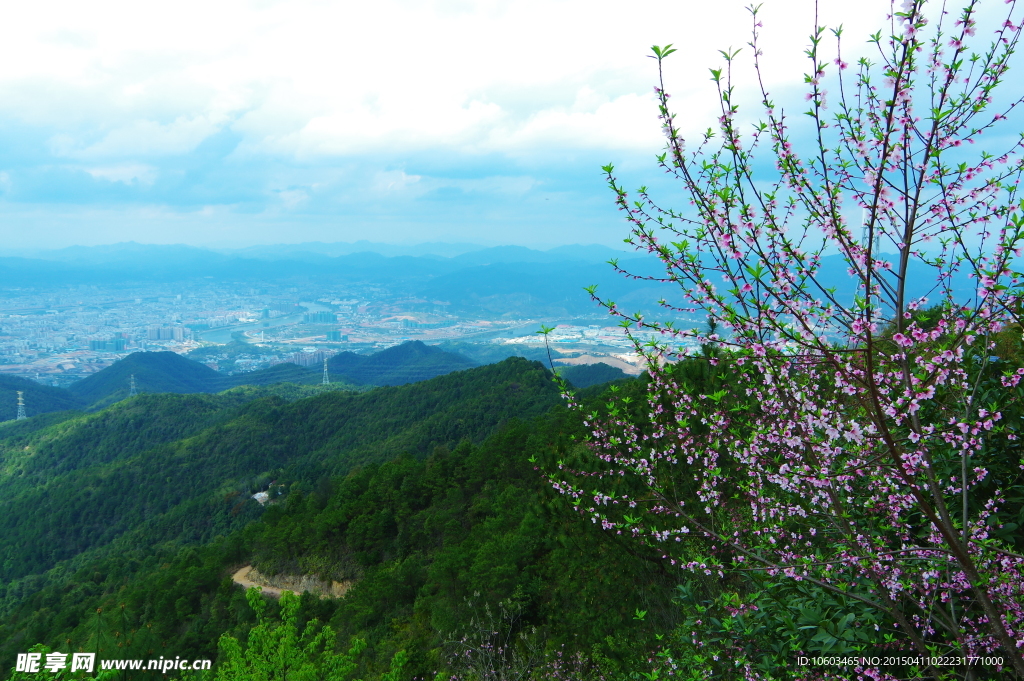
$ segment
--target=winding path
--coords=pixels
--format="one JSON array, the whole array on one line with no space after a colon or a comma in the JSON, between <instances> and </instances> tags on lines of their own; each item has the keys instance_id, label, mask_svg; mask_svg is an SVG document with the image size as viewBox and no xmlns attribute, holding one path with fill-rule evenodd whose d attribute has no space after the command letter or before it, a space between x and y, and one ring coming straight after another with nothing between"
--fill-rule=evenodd
<instances>
[{"instance_id":1,"label":"winding path","mask_svg":"<svg viewBox=\"0 0 1024 681\"><path fill-rule=\"evenodd\" d=\"M282 590L277 588L255 583L251 581L247 578L252 566L246 564L232 575L233 582L242 586L246 589L253 587L261 587L263 595L279 598L282 594Z\"/></svg>"},{"instance_id":2,"label":"winding path","mask_svg":"<svg viewBox=\"0 0 1024 681\"><path fill-rule=\"evenodd\" d=\"M250 565L245 565L232 574L233 582L247 589L251 587L260 587L264 595L279 599L284 591L291 591L297 595L304 593L311 593L322 598L342 598L355 582L351 580L324 582L307 575L279 575L273 580L282 586L272 586L267 583L271 581Z\"/></svg>"}]
</instances>

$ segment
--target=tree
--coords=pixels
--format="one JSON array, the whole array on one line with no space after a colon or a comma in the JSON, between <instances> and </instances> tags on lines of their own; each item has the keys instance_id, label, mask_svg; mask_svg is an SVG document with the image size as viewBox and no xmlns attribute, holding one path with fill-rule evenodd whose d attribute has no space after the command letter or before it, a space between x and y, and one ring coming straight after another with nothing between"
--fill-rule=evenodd
<instances>
[{"instance_id":1,"label":"tree","mask_svg":"<svg viewBox=\"0 0 1024 681\"><path fill-rule=\"evenodd\" d=\"M257 625L250 630L245 649L236 638L225 632L220 639L221 658L216 672L185 673L182 679L214 679L218 681L267 681L291 679L302 681L348 681L359 667L358 658L367 645L363 639L354 639L348 652L335 652L336 637L333 629L314 620L310 621L300 635L298 624L299 597L287 590L281 596L281 620L276 622L266 615L266 604L258 588L247 589L246 597L257 618ZM405 651L398 651L392 660L391 669L380 676L382 681L397 681L407 658Z\"/></svg>"},{"instance_id":2,"label":"tree","mask_svg":"<svg viewBox=\"0 0 1024 681\"><path fill-rule=\"evenodd\" d=\"M629 243L660 258L666 271L657 280L679 284L685 303L660 302L666 315L702 310L720 332L692 330L623 311L612 301L599 301L625 325L651 368L646 407L613 398L604 414L587 414L589 459L549 474L555 486L606 528L659 545L666 560L694 574L729 580L745 574L761 586L787 584L840 600L850 609L850 626L903 653L981 657L950 668L922 661L921 671L935 678L1011 673L1024 678L1024 556L1007 514L1021 509L1020 381L1024 371L995 356L997 344L1019 346L1022 285L1012 258L1020 256L1024 227L1018 185L1023 169L1020 136L999 137L1000 129L1021 100L996 100L1022 29L1012 0L989 45L971 50L979 27L978 2L972 1L954 18L943 9L929 16L922 0L907 0L888 17L889 28L870 37L876 57L844 62L841 31L815 26L810 38L805 116L796 121L770 97L761 74L758 9L754 7L752 48L762 119L745 123L731 79L738 52L723 52L725 67L711 71L722 105L717 125L688 147L670 107L661 67L672 46L652 48L660 71L656 91L667 147L658 164L685 188L686 209L664 208L642 187L633 201L606 165L608 182L632 227ZM737 642L731 662L756 677L757 665ZM892 672L866 665L859 672L889 679ZM745 616L749 600L728 606L733 617ZM684 359L697 344L705 349L701 359ZM806 651L811 642L795 640L789 651ZM976 151L983 140L999 150ZM708 369L694 379L694 362ZM836 52L825 56L830 35Z\"/></svg>"}]
</instances>

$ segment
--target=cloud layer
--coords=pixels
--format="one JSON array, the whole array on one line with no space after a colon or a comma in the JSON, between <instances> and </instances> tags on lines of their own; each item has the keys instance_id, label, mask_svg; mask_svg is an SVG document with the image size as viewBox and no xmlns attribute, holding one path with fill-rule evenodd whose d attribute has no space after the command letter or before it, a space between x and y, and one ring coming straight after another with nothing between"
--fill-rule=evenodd
<instances>
[{"instance_id":1,"label":"cloud layer","mask_svg":"<svg viewBox=\"0 0 1024 681\"><path fill-rule=\"evenodd\" d=\"M0 209L7 246L27 247L135 241L233 245L312 240L460 240L541 245L583 241L616 243L626 234L601 177L600 165L612 161L644 182L658 175L652 161L662 144L654 99L655 63L645 57L652 43L677 45L666 74L685 130L705 129L714 119L715 101L705 68L720 62L717 49L745 44L752 23L740 0L707 3L652 0L628 6L607 0L382 0L378 2L183 0L177 3L101 2L22 3L11 7L0 29ZM764 5L764 32L769 85L784 91L802 82L802 50L814 21L812 0L784 0ZM884 19L889 3L869 0L847 17L839 0L822 0L823 22L843 22L855 45Z\"/></svg>"}]
</instances>

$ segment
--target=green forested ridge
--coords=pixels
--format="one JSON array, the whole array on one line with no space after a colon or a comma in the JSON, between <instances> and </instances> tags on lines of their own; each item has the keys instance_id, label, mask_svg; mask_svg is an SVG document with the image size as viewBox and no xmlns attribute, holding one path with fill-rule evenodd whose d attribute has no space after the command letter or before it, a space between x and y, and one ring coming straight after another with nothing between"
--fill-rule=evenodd
<instances>
[{"instance_id":1,"label":"green forested ridge","mask_svg":"<svg viewBox=\"0 0 1024 681\"><path fill-rule=\"evenodd\" d=\"M5 611L15 610L32 591L73 583L68 567L170 542L206 541L231 530L260 508L248 496L276 478L301 483L345 473L358 463L381 462L405 452L426 456L435 446L453 446L464 439L479 441L510 417L541 414L558 400L542 366L517 359L500 364L442 377L413 386L382 388L359 394L331 391L289 403L276 396L251 398L260 391L241 389L218 395L142 395L100 412L27 428L35 419L0 427L0 603Z\"/></svg>"},{"instance_id":2,"label":"green forested ridge","mask_svg":"<svg viewBox=\"0 0 1024 681\"><path fill-rule=\"evenodd\" d=\"M501 361L509 357L517 356L532 360L544 362L548 362L548 353L546 349L535 345L515 344L507 344L475 343L459 341L444 341L433 347L463 356L478 364L487 364Z\"/></svg>"},{"instance_id":3,"label":"green forested ridge","mask_svg":"<svg viewBox=\"0 0 1024 681\"><path fill-rule=\"evenodd\" d=\"M420 341L410 341L368 356L347 352L336 355L327 362L330 371L357 385L398 385L421 381L441 375L474 367L478 364L461 355L426 345Z\"/></svg>"},{"instance_id":4,"label":"green forested ridge","mask_svg":"<svg viewBox=\"0 0 1024 681\"><path fill-rule=\"evenodd\" d=\"M39 422L35 428L0 427L0 610L10 604L12 585L18 593L30 587L37 575L85 551L100 549L126 533L139 537L158 528L160 519L181 512L182 504L193 499L215 480L205 479L193 483L188 477L190 468L179 460L190 439L244 411L242 396L172 395L149 396L142 395L97 414L76 416L51 425ZM163 532L160 536L194 535L198 528L218 523L217 513Z\"/></svg>"},{"instance_id":5,"label":"green forested ridge","mask_svg":"<svg viewBox=\"0 0 1024 681\"><path fill-rule=\"evenodd\" d=\"M15 419L17 414L17 391L23 391L27 416L34 416L45 413L86 408L87 403L68 391L63 389L45 386L31 380L14 376L0 376L0 422Z\"/></svg>"},{"instance_id":6,"label":"green forested ridge","mask_svg":"<svg viewBox=\"0 0 1024 681\"><path fill-rule=\"evenodd\" d=\"M625 669L651 637L651 626L669 627L674 615L669 605L674 580L655 557L616 541L566 509L538 475L531 459L553 461L573 445L567 436L575 430L561 410L544 419L512 422L478 447L465 442L453 450L438 448L425 461L404 457L354 472L326 493L316 491L267 512L262 522L247 529L247 539L256 566L265 572L313 572L332 579L359 579L356 585L337 606L329 622L341 635L368 638L381 663L399 648L409 651L411 671L424 675L445 667L445 642L461 637L470 621L509 598L522 619L516 626L525 632L536 625L535 643L553 650L563 645L595 653L611 669ZM631 620L638 609L648 611L650 619L642 625ZM627 582L643 588L622 590Z\"/></svg>"},{"instance_id":7,"label":"green forested ridge","mask_svg":"<svg viewBox=\"0 0 1024 681\"><path fill-rule=\"evenodd\" d=\"M71 396L95 410L106 407L129 396L131 376L135 376L137 393L214 393L240 386L269 386L284 383L295 385L315 385L321 382L323 373L289 363L277 365L262 370L229 376L215 371L205 365L172 352L137 352L94 374L71 385L69 389ZM356 389L354 385L337 380L333 382L333 389L345 388Z\"/></svg>"},{"instance_id":8,"label":"green forested ridge","mask_svg":"<svg viewBox=\"0 0 1024 681\"><path fill-rule=\"evenodd\" d=\"M142 395L95 414L50 415L0 426L0 553L0 678L5 678L16 654L37 643L124 658L169 655L216 659L240 670L249 632L328 632L331 655L307 655L295 648L295 660L347 660L349 679L432 679L437 671L467 680L486 668L533 668L533 679L635 679L651 672L651 655L661 647L702 663L686 673L727 668L739 626L748 645L734 651L777 671L796 651L843 654L885 644L885 621L856 601L803 584L738 570L721 576L680 572L661 557L699 561L707 548L693 535L678 543L643 546L574 511L543 477L545 472L589 490L588 472L603 467L579 441L586 435L579 413L561 408L549 373L538 363L514 359L413 384L352 393L296 386L281 396L249 386L214 395ZM229 575L249 563L267 575L296 575L355 583L341 600L303 594L295 606L270 600L260 615ZM647 411L645 377L577 391L586 413L614 411L637 423ZM710 394L734 378L728 355L710 347L672 368L673 377L694 394ZM993 450L985 463L1008 491L992 533L1008 538L1024 519L1024 488L1015 457ZM661 521L641 506L613 512L618 527ZM644 489L634 476L616 478L614 494L643 500ZM1001 361L1019 364L1019 338L1009 343L996 338ZM282 494L264 509L249 497L273 482ZM496 638L512 635L514 654L493 655ZM676 467L679 495L690 494L686 466ZM1001 371L998 361L979 389L988 391ZM1019 428L1019 401L1003 418ZM694 644L689 633L699 628L706 638ZM738 413L755 412L757 406L743 402ZM667 403L661 418L676 418Z\"/></svg>"},{"instance_id":9,"label":"green forested ridge","mask_svg":"<svg viewBox=\"0 0 1024 681\"><path fill-rule=\"evenodd\" d=\"M229 583L229 570L250 561L269 575L279 571L358 581L344 599L323 601L303 595L299 616L329 622L343 647L355 636L369 643L359 662L362 678L375 678L388 668L397 650L409 653L403 678L442 669L469 621L509 599L518 619L513 626L540 649L581 651L609 669L625 669L639 659L656 626L669 627L675 617L669 605L672 581L660 561L610 537L566 509L535 469L544 462L551 465L570 448L576 421L562 410L544 415L555 403L552 385L540 366L519 359L402 388L380 389L361 395L327 394L289 404L265 398L237 406L228 418L191 436L147 451L148 456L173 464L133 483L151 502L159 503L159 477L171 477L162 494L188 480L199 489L205 476L218 485L230 463L215 465L216 474L181 474L178 463L200 440L212 459L225 457L226 432L257 431L247 443L250 450L288 449L316 454L281 467L273 476L290 491L262 514L238 483L186 501L144 523L145 533L126 530L105 550L93 548L52 570L31 589L22 587L25 578L9 585L0 632L0 665L9 670L13 655L40 641L53 645L69 639L88 649L115 646L121 632L125 656L145 656L148 650L198 657L215 657L217 636L228 631L242 640L255 619L240 588ZM310 432L356 411L350 432L367 431L352 439L350 452L362 452L366 463L353 468L333 435ZM118 462L106 464L96 477L124 475ZM215 533L194 534L200 518L217 525ZM221 396L152 396L150 400L194 398L215 401ZM106 505L95 503L79 516L107 513ZM24 517L13 529L31 532L30 520ZM650 612L643 623L632 618L638 610ZM272 478L245 479L258 487ZM645 585L624 593L623 583ZM427 427L433 412L446 414ZM302 434L301 421L317 425Z\"/></svg>"},{"instance_id":10,"label":"green forested ridge","mask_svg":"<svg viewBox=\"0 0 1024 681\"><path fill-rule=\"evenodd\" d=\"M603 363L574 365L558 367L557 372L564 379L577 388L585 388L613 381L626 379L627 375L620 369Z\"/></svg>"},{"instance_id":11,"label":"green forested ridge","mask_svg":"<svg viewBox=\"0 0 1024 681\"><path fill-rule=\"evenodd\" d=\"M221 375L212 387L218 390L227 389L232 386L248 385L253 386L266 386L283 383L287 383L295 385L313 385L320 384L322 380L322 373L318 367L313 370L290 363L283 363L255 371L236 374L232 376ZM334 380L335 387L346 387L352 390L355 386Z\"/></svg>"},{"instance_id":12,"label":"green forested ridge","mask_svg":"<svg viewBox=\"0 0 1024 681\"><path fill-rule=\"evenodd\" d=\"M173 352L141 352L133 353L97 373L71 384L68 391L91 405L110 396L128 397L131 376L134 375L138 391L158 393L184 393L215 392L220 376L217 372L201 363L190 360Z\"/></svg>"},{"instance_id":13,"label":"green forested ridge","mask_svg":"<svg viewBox=\"0 0 1024 681\"><path fill-rule=\"evenodd\" d=\"M228 393L223 396L196 394L141 395L121 402L99 413L86 415L80 414L53 425L32 420L33 427L16 434L9 426L0 430L0 459L5 482L16 479L34 484L53 474L88 466L106 463L135 454L155 445L185 438L223 419L233 408L241 406L246 400L241 394Z\"/></svg>"},{"instance_id":14,"label":"green forested ridge","mask_svg":"<svg viewBox=\"0 0 1024 681\"><path fill-rule=\"evenodd\" d=\"M92 375L72 384L68 391L43 387L30 381L22 381L36 390L31 399L39 405L33 413L90 406L94 409L105 407L129 396L132 375L139 393L215 393L242 385L263 386L285 383L300 385L316 385L322 382L322 368L318 366L308 368L286 363L255 371L228 375L217 372L202 363L171 352L137 352ZM330 359L329 364L332 385L336 388L356 389L360 386L403 385L474 367L476 363L460 355L428 346L418 341L411 341L368 356L345 352ZM0 397L4 385L0 382ZM50 403L54 408L43 408Z\"/></svg>"},{"instance_id":15,"label":"green forested ridge","mask_svg":"<svg viewBox=\"0 0 1024 681\"><path fill-rule=\"evenodd\" d=\"M381 461L404 450L426 454L433 446L486 436L497 423L514 415L542 411L556 399L540 367L521 360L402 388L382 389L362 394L330 392L289 404L274 396L244 402L244 392L230 391L223 395L144 395L120 403L100 414L83 416L7 440L0 437L3 477L0 481L0 530L3 540L0 579L7 580L42 571L155 515L163 514L182 502L261 473L287 467L313 475L343 472L359 461Z\"/></svg>"}]
</instances>

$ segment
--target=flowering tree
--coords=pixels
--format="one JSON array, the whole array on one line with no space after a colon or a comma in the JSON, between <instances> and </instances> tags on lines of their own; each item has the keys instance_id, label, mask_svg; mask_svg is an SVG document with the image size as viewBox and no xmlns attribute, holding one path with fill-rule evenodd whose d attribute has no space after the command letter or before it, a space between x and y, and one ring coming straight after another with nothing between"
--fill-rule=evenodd
<instances>
[{"instance_id":1,"label":"flowering tree","mask_svg":"<svg viewBox=\"0 0 1024 681\"><path fill-rule=\"evenodd\" d=\"M990 41L975 50L979 2L971 0L959 14L926 13L923 0L908 0L890 13L888 30L871 36L875 56L851 66L843 58L841 31L816 27L810 39L805 114L796 122L774 103L761 78L758 12L752 8L754 68L760 84L761 119L744 123L730 79L737 52L724 53L725 67L711 72L722 102L717 126L689 145L682 137L660 74L672 46L652 48L659 67L660 118L669 143L658 163L684 187L688 205L678 210L657 205L644 187L632 201L606 166L607 179L631 225L629 243L660 258L666 270L659 280L678 284L686 301L680 307L661 300L667 316L686 311L706 312L711 331L692 330L626 313L609 300L601 302L628 327L651 369L645 408L614 399L604 414L587 414L590 456L551 473L552 484L604 527L661 546L665 558L685 570L725 578L741 573L800 584L850 605L850 615L903 655L973 657L951 667L922 658L918 668L937 679L953 670L962 678L1011 673L1024 678L1024 558L1006 515L1021 487L1018 414L1024 370L999 359L997 345L1019 343L1022 294L1014 264L1024 233L1018 185L1022 171L1021 136L1002 137L999 126L1022 100L999 101L996 96L1021 32L1014 0ZM681 370L688 347L700 344L707 375L698 381ZM865 665L858 671L878 679L890 672ZM729 611L740 618L746 606L738 601Z\"/></svg>"}]
</instances>

